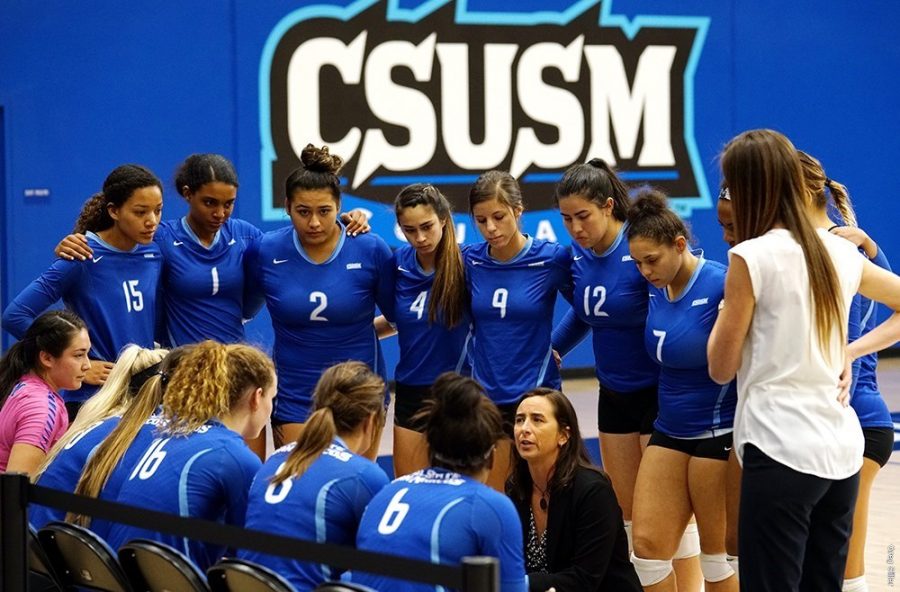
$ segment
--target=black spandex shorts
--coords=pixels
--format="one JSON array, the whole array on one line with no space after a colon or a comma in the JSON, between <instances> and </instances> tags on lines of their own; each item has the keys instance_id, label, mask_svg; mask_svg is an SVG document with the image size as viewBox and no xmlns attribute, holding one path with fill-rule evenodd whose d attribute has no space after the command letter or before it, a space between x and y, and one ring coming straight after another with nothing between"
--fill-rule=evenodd
<instances>
[{"instance_id":1,"label":"black spandex shorts","mask_svg":"<svg viewBox=\"0 0 900 592\"><path fill-rule=\"evenodd\" d=\"M890 458L894 447L894 430L891 428L865 428L863 431L865 441L864 456L878 463L880 467L884 467Z\"/></svg>"},{"instance_id":2,"label":"black spandex shorts","mask_svg":"<svg viewBox=\"0 0 900 592\"><path fill-rule=\"evenodd\" d=\"M658 414L658 389L657 385L629 392L616 392L601 385L599 390L598 407L598 427L600 432L611 434L627 434L632 433L649 434L653 432L653 424Z\"/></svg>"},{"instance_id":3,"label":"black spandex shorts","mask_svg":"<svg viewBox=\"0 0 900 592\"><path fill-rule=\"evenodd\" d=\"M395 383L394 414L394 425L406 429L413 430L418 432L422 431L420 427L414 427L412 419L415 414L422 409L424 402L428 396L431 385L409 385L397 382Z\"/></svg>"},{"instance_id":4,"label":"black spandex shorts","mask_svg":"<svg viewBox=\"0 0 900 592\"><path fill-rule=\"evenodd\" d=\"M733 436L732 432L723 435L705 438L691 439L674 438L664 434L658 430L654 430L649 441L649 446L659 446L685 453L690 456L724 461L728 460L732 448Z\"/></svg>"},{"instance_id":5,"label":"black spandex shorts","mask_svg":"<svg viewBox=\"0 0 900 592\"><path fill-rule=\"evenodd\" d=\"M502 418L502 427L504 432L509 438L514 439L514 435L515 417L520 400L513 403L501 404L496 404Z\"/></svg>"}]
</instances>

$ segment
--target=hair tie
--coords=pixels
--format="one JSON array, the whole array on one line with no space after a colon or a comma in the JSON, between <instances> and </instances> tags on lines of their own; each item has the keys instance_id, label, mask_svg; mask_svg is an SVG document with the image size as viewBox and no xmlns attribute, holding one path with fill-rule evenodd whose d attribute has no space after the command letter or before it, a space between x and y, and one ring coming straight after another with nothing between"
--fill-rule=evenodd
<instances>
[{"instance_id":1,"label":"hair tie","mask_svg":"<svg viewBox=\"0 0 900 592\"><path fill-rule=\"evenodd\" d=\"M824 184L824 186L830 189L832 187L833 181L829 178L826 177Z\"/></svg>"},{"instance_id":2,"label":"hair tie","mask_svg":"<svg viewBox=\"0 0 900 592\"><path fill-rule=\"evenodd\" d=\"M135 394L139 391L149 378L159 373L160 361L133 375L129 382L129 388L132 393Z\"/></svg>"},{"instance_id":3,"label":"hair tie","mask_svg":"<svg viewBox=\"0 0 900 592\"><path fill-rule=\"evenodd\" d=\"M168 384L170 377L168 373L164 371L160 371L156 373L160 376L160 380L161 384L166 385Z\"/></svg>"},{"instance_id":4,"label":"hair tie","mask_svg":"<svg viewBox=\"0 0 900 592\"><path fill-rule=\"evenodd\" d=\"M718 198L718 199L722 200L731 201L731 198L729 190L727 187L722 187L722 188L719 193Z\"/></svg>"}]
</instances>

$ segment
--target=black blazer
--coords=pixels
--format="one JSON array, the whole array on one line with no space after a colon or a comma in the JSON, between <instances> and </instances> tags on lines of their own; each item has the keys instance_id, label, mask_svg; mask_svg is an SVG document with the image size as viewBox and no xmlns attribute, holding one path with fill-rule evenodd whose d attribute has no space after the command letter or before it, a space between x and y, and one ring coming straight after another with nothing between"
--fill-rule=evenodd
<instances>
[{"instance_id":1,"label":"black blazer","mask_svg":"<svg viewBox=\"0 0 900 592\"><path fill-rule=\"evenodd\" d=\"M529 588L530 592L543 592L554 586L557 592L641 592L642 588L629 558L627 541L621 511L608 477L603 473L585 468L579 468L572 483L562 490L553 492L549 501L547 531L548 573L529 573ZM530 500L524 503L514 500L522 524L524 541L528 539Z\"/></svg>"}]
</instances>

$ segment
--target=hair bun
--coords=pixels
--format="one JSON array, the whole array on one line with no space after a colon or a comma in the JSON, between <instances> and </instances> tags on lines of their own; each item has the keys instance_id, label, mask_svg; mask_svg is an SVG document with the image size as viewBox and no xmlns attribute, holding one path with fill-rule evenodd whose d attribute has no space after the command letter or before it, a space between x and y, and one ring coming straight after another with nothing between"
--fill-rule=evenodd
<instances>
[{"instance_id":1,"label":"hair bun","mask_svg":"<svg viewBox=\"0 0 900 592\"><path fill-rule=\"evenodd\" d=\"M319 148L309 143L301 152L301 162L306 169L312 172L326 173L336 175L340 170L344 163L342 158L336 155L330 154L328 147L326 146Z\"/></svg>"},{"instance_id":2,"label":"hair bun","mask_svg":"<svg viewBox=\"0 0 900 592\"><path fill-rule=\"evenodd\" d=\"M649 188L642 188L636 195L631 208L633 215L646 216L657 216L668 209L667 198L663 193L655 189Z\"/></svg>"},{"instance_id":3,"label":"hair bun","mask_svg":"<svg viewBox=\"0 0 900 592\"><path fill-rule=\"evenodd\" d=\"M585 164L604 170L611 170L611 168L605 160L601 158L592 158Z\"/></svg>"}]
</instances>

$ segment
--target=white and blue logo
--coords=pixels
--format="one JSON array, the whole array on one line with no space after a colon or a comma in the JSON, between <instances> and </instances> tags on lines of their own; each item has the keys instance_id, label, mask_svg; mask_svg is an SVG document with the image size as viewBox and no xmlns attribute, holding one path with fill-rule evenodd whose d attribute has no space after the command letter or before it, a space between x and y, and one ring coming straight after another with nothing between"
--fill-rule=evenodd
<instances>
[{"instance_id":1,"label":"white and blue logo","mask_svg":"<svg viewBox=\"0 0 900 592\"><path fill-rule=\"evenodd\" d=\"M469 10L466 0L430 0L415 8L401 7L399 0L359 0L343 7L322 4L301 8L285 16L270 34L261 60L259 82L263 219L283 220L283 181L299 164L299 154L306 144L325 145L345 159L344 192L372 209L391 203L402 186L425 181L441 187L459 211L465 211L468 189L480 173L492 169L506 169L519 179L530 211L553 208L553 187L569 165L600 156L615 166L627 183L656 185L670 196L673 207L687 217L693 209L710 207L711 200L694 139L693 79L710 21L705 17L624 17L613 13L612 0L584 0L560 12L489 12Z\"/></svg>"}]
</instances>

